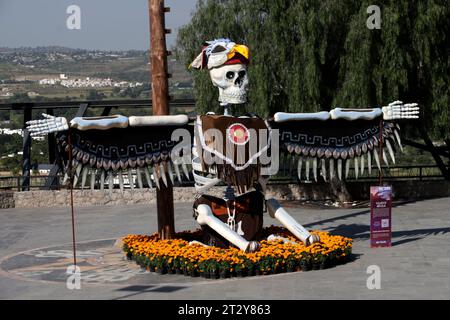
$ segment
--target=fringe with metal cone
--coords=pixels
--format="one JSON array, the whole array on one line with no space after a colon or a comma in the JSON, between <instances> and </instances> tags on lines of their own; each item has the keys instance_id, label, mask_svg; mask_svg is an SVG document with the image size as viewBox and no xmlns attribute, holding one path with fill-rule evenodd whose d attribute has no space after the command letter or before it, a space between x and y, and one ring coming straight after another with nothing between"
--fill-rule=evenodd
<instances>
[{"instance_id":1,"label":"fringe with metal cone","mask_svg":"<svg viewBox=\"0 0 450 320\"><path fill-rule=\"evenodd\" d=\"M112 171L111 170L108 174L108 188L110 193L112 193L114 188L113 175Z\"/></svg>"},{"instance_id":2,"label":"fringe with metal cone","mask_svg":"<svg viewBox=\"0 0 450 320\"><path fill-rule=\"evenodd\" d=\"M124 192L124 183L123 176L122 172L119 172L118 174L119 182L119 186L122 193Z\"/></svg>"},{"instance_id":3,"label":"fringe with metal cone","mask_svg":"<svg viewBox=\"0 0 450 320\"><path fill-rule=\"evenodd\" d=\"M394 136L396 137L397 143L401 151L403 152L403 147L401 141L400 135L398 131L396 129L392 130L394 131Z\"/></svg>"},{"instance_id":4,"label":"fringe with metal cone","mask_svg":"<svg viewBox=\"0 0 450 320\"><path fill-rule=\"evenodd\" d=\"M338 169L337 168L338 173L338 176L339 180L342 180L342 159L338 159L337 163Z\"/></svg>"},{"instance_id":5,"label":"fringe with metal cone","mask_svg":"<svg viewBox=\"0 0 450 320\"><path fill-rule=\"evenodd\" d=\"M96 176L96 172L93 168L91 171L90 187L92 191L93 190L95 189Z\"/></svg>"},{"instance_id":6,"label":"fringe with metal cone","mask_svg":"<svg viewBox=\"0 0 450 320\"><path fill-rule=\"evenodd\" d=\"M176 163L174 163L174 167L176 175L177 178L179 182L182 182L182 180L180 172L179 165Z\"/></svg>"},{"instance_id":7,"label":"fringe with metal cone","mask_svg":"<svg viewBox=\"0 0 450 320\"><path fill-rule=\"evenodd\" d=\"M73 186L75 189L78 183L81 172L83 167L81 163L79 164L78 165L76 169L74 180Z\"/></svg>"},{"instance_id":8,"label":"fringe with metal cone","mask_svg":"<svg viewBox=\"0 0 450 320\"><path fill-rule=\"evenodd\" d=\"M132 174L132 169L130 169L132 168L128 169L128 179L130 187L133 192L134 189L134 182Z\"/></svg>"},{"instance_id":9,"label":"fringe with metal cone","mask_svg":"<svg viewBox=\"0 0 450 320\"><path fill-rule=\"evenodd\" d=\"M321 159L321 165L322 175L325 181L327 181L327 176L326 163L325 159Z\"/></svg>"},{"instance_id":10,"label":"fringe with metal cone","mask_svg":"<svg viewBox=\"0 0 450 320\"><path fill-rule=\"evenodd\" d=\"M306 179L309 183L310 179L310 167L309 158L307 158L306 161Z\"/></svg>"},{"instance_id":11,"label":"fringe with metal cone","mask_svg":"<svg viewBox=\"0 0 450 320\"><path fill-rule=\"evenodd\" d=\"M141 168L137 168L136 170L137 176L137 180L139 189L143 189L143 184L141 172ZM145 171L145 168L144 169Z\"/></svg>"},{"instance_id":12,"label":"fringe with metal cone","mask_svg":"<svg viewBox=\"0 0 450 320\"><path fill-rule=\"evenodd\" d=\"M166 187L168 187L168 182L165 170L163 163L162 162L159 166L159 171L163 182Z\"/></svg>"},{"instance_id":13,"label":"fringe with metal cone","mask_svg":"<svg viewBox=\"0 0 450 320\"><path fill-rule=\"evenodd\" d=\"M335 166L334 159L331 158L329 161L330 163L329 162L330 168L330 181L334 178L336 173L335 172Z\"/></svg>"},{"instance_id":14,"label":"fringe with metal cone","mask_svg":"<svg viewBox=\"0 0 450 320\"><path fill-rule=\"evenodd\" d=\"M174 182L174 176L171 164L170 162L166 162L166 164L168 172L169 177L172 184L173 186Z\"/></svg>"},{"instance_id":15,"label":"fringe with metal cone","mask_svg":"<svg viewBox=\"0 0 450 320\"><path fill-rule=\"evenodd\" d=\"M104 191L105 179L106 172L103 170L102 169L100 176L100 190L103 191Z\"/></svg>"},{"instance_id":16,"label":"fringe with metal cone","mask_svg":"<svg viewBox=\"0 0 450 320\"><path fill-rule=\"evenodd\" d=\"M184 173L184 174L188 180L190 180L189 173L189 171L186 164L184 160L183 159L182 165L182 169Z\"/></svg>"},{"instance_id":17,"label":"fringe with metal cone","mask_svg":"<svg viewBox=\"0 0 450 320\"><path fill-rule=\"evenodd\" d=\"M144 168L144 175L145 175L148 186L150 189L154 189L153 188L152 182L149 170L149 168Z\"/></svg>"},{"instance_id":18,"label":"fringe with metal cone","mask_svg":"<svg viewBox=\"0 0 450 320\"><path fill-rule=\"evenodd\" d=\"M153 167L153 174L155 183L158 189L160 189L160 186L159 179L160 181L159 166L157 165Z\"/></svg>"},{"instance_id":19,"label":"fringe with metal cone","mask_svg":"<svg viewBox=\"0 0 450 320\"><path fill-rule=\"evenodd\" d=\"M373 153L377 166L379 170L380 172L381 170L380 160L379 158L378 151L375 149Z\"/></svg>"},{"instance_id":20,"label":"fringe with metal cone","mask_svg":"<svg viewBox=\"0 0 450 320\"><path fill-rule=\"evenodd\" d=\"M318 181L317 178L317 158L314 158L313 161L313 175L316 182Z\"/></svg>"},{"instance_id":21,"label":"fringe with metal cone","mask_svg":"<svg viewBox=\"0 0 450 320\"><path fill-rule=\"evenodd\" d=\"M382 154L383 160L385 164L389 167L389 165L387 157L385 150L386 149L383 149Z\"/></svg>"},{"instance_id":22,"label":"fringe with metal cone","mask_svg":"<svg viewBox=\"0 0 450 320\"><path fill-rule=\"evenodd\" d=\"M361 157L361 176L363 176L365 171L365 163L364 154L362 154Z\"/></svg>"},{"instance_id":23,"label":"fringe with metal cone","mask_svg":"<svg viewBox=\"0 0 450 320\"><path fill-rule=\"evenodd\" d=\"M388 151L394 165L396 162L394 152L391 144L387 138L385 141L387 149L388 149Z\"/></svg>"},{"instance_id":24,"label":"fringe with metal cone","mask_svg":"<svg viewBox=\"0 0 450 320\"><path fill-rule=\"evenodd\" d=\"M302 157L299 157L297 169L298 173L298 177L301 182L302 172L302 161L303 163Z\"/></svg>"},{"instance_id":25,"label":"fringe with metal cone","mask_svg":"<svg viewBox=\"0 0 450 320\"><path fill-rule=\"evenodd\" d=\"M350 160L348 160L346 161L345 170L345 178L347 179L349 174L350 164Z\"/></svg>"}]
</instances>

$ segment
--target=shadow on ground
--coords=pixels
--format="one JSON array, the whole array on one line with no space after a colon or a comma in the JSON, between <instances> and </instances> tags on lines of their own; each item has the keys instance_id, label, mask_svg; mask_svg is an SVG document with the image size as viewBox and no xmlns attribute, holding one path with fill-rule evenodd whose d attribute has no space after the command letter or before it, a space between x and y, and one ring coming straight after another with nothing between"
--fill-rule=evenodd
<instances>
[{"instance_id":1,"label":"shadow on ground","mask_svg":"<svg viewBox=\"0 0 450 320\"><path fill-rule=\"evenodd\" d=\"M415 241L423 239L430 236L434 236L446 234L450 233L450 227L445 227L441 228L419 229L412 230L398 231L392 232L392 239L393 237L392 245L396 246ZM352 224L346 225L342 224L338 226L325 229L332 234L340 235L354 239L365 240L370 238L370 228L368 225L356 224Z\"/></svg>"},{"instance_id":2,"label":"shadow on ground","mask_svg":"<svg viewBox=\"0 0 450 320\"><path fill-rule=\"evenodd\" d=\"M131 293L118 298L112 299L115 300L126 299L128 298L137 296L141 294L153 292L162 293L170 293L178 291L183 289L186 287L180 286L160 286L148 285L144 286L140 285L134 285L126 287L125 287L115 290L118 292L133 292Z\"/></svg>"},{"instance_id":3,"label":"shadow on ground","mask_svg":"<svg viewBox=\"0 0 450 320\"><path fill-rule=\"evenodd\" d=\"M305 224L305 227L310 228L315 228L323 225L325 231L329 231L331 234L340 235L354 239L365 240L370 239L370 224L359 224L355 223L349 224L343 224L333 227L328 227L325 225L339 221L344 220L349 220L359 216L370 215L370 209L360 211L330 218L324 219L313 223ZM417 229L413 230L397 231L392 232L392 236L393 240L392 245L397 246L407 243L423 239L430 236L435 236L450 233L450 227L439 227L441 228ZM393 207L398 207L419 202L416 200L402 200L395 203Z\"/></svg>"}]
</instances>

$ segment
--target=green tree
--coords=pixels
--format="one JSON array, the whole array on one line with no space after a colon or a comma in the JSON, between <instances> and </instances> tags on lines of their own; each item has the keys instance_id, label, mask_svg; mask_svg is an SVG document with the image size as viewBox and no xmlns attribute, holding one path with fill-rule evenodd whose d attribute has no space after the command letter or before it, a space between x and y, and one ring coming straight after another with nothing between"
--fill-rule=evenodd
<instances>
[{"instance_id":1,"label":"green tree","mask_svg":"<svg viewBox=\"0 0 450 320\"><path fill-rule=\"evenodd\" d=\"M381 106L398 99L408 102L418 102L424 110L425 119L437 137L450 137L449 126L449 77L450 67L448 34L450 21L448 0L378 1L377 5L381 8L381 29L370 30L365 24L369 16L367 9L374 2L366 0L337 1L333 0L255 0L251 1L231 0L199 0L191 22L180 30L177 41L177 57L187 66L199 52L204 41L227 36L236 42L246 44L250 47L252 58L249 74L251 80L248 109L266 117L278 111L301 112L311 112L330 109L334 107L356 107ZM209 110L219 111L216 91L212 86L207 72L193 71L195 96L199 113Z\"/></svg>"},{"instance_id":2,"label":"green tree","mask_svg":"<svg viewBox=\"0 0 450 320\"><path fill-rule=\"evenodd\" d=\"M105 94L97 91L98 90L91 89L90 91L89 89L86 99L89 100L93 101L100 100L104 100L102 99L106 98Z\"/></svg>"}]
</instances>

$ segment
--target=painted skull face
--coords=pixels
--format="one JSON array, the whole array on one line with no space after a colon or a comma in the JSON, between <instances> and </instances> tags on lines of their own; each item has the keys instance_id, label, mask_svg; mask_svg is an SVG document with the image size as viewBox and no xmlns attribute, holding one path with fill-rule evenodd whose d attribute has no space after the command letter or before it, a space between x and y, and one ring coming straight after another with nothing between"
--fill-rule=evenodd
<instances>
[{"instance_id":1,"label":"painted skull face","mask_svg":"<svg viewBox=\"0 0 450 320\"><path fill-rule=\"evenodd\" d=\"M210 70L211 79L215 87L219 87L219 100L221 103L236 104L244 104L247 100L247 96L249 81L248 79L247 66L243 64L235 64L231 65L224 65Z\"/></svg>"}]
</instances>

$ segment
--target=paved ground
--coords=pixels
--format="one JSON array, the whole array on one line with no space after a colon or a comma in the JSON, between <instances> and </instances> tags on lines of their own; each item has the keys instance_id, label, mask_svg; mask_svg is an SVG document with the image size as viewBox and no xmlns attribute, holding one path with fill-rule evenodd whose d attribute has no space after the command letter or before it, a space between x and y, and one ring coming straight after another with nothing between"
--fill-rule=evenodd
<instances>
[{"instance_id":1,"label":"paved ground","mask_svg":"<svg viewBox=\"0 0 450 320\"><path fill-rule=\"evenodd\" d=\"M194 279L179 276L144 274L131 263L124 261L105 279L92 276L83 282L81 290L68 290L61 274L58 282L46 274L56 265L65 266L70 264L70 246L63 245L71 241L70 209L66 208L54 209L22 209L0 210L0 299L318 299L322 298L333 299L450 299L450 198L399 204L393 211L394 247L387 249L369 249L369 209L333 209L325 210L295 207L288 209L297 219L309 228L326 230L354 238L354 253L357 259L353 262L326 270L239 279L215 280ZM85 254L82 266L87 272L99 266L108 268L110 260L119 261L116 252L107 251L114 246L114 239L130 233L152 233L156 231L156 215L154 206L125 206L77 208L77 240L81 243L78 250ZM177 230L195 229L196 225L191 217L191 204L176 204ZM377 265L381 270L381 290L369 290L366 284L368 276L367 267ZM131 277L116 278L118 269ZM267 216L265 225L273 224L273 220ZM36 268L36 257L44 259ZM18 261L22 269L17 269Z\"/></svg>"}]
</instances>

